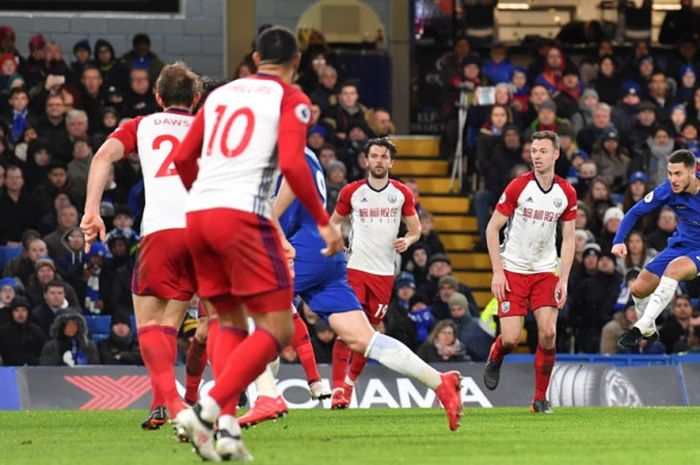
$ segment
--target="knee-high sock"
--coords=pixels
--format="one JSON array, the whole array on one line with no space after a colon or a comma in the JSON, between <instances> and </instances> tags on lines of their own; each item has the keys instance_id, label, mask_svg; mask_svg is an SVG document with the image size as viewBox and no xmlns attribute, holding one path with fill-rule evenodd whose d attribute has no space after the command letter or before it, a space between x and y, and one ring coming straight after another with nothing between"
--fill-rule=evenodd
<instances>
[{"instance_id":1,"label":"knee-high sock","mask_svg":"<svg viewBox=\"0 0 700 465\"><path fill-rule=\"evenodd\" d=\"M208 323L207 345L206 349L209 362L212 366L212 370L214 370L214 362L213 362L215 355L215 347L218 337L220 327L219 323L218 318L210 318ZM214 376L216 376L216 372L214 372Z\"/></svg>"},{"instance_id":2,"label":"knee-high sock","mask_svg":"<svg viewBox=\"0 0 700 465\"><path fill-rule=\"evenodd\" d=\"M225 382L221 377L229 360L237 348L248 336L247 331L240 328L230 327L220 325L217 336L216 345L214 352L214 359L212 362L212 366L215 378L215 386ZM235 416L240 391L237 396L231 402L224 404L220 404L222 410L222 414Z\"/></svg>"},{"instance_id":3,"label":"knee-high sock","mask_svg":"<svg viewBox=\"0 0 700 465\"><path fill-rule=\"evenodd\" d=\"M515 348L506 347L502 344L501 335L498 335L496 339L492 345L489 354L488 359L498 361L496 362L501 363L504 357L510 353Z\"/></svg>"},{"instance_id":4,"label":"knee-high sock","mask_svg":"<svg viewBox=\"0 0 700 465\"><path fill-rule=\"evenodd\" d=\"M277 391L276 384L275 375L272 368L274 361L267 365L261 374L256 378L255 382L258 393L258 396L263 396L275 398L279 396L278 389Z\"/></svg>"},{"instance_id":5,"label":"knee-high sock","mask_svg":"<svg viewBox=\"0 0 700 465\"><path fill-rule=\"evenodd\" d=\"M639 298L632 296L633 301L635 306L635 309L637 316L638 319L641 318L644 313L650 299L650 296Z\"/></svg>"},{"instance_id":6,"label":"knee-high sock","mask_svg":"<svg viewBox=\"0 0 700 465\"><path fill-rule=\"evenodd\" d=\"M366 357L374 359L386 367L398 373L414 378L432 389L437 388L441 382L440 373L425 362L401 342L376 331L365 353Z\"/></svg>"},{"instance_id":7,"label":"knee-high sock","mask_svg":"<svg viewBox=\"0 0 700 465\"><path fill-rule=\"evenodd\" d=\"M291 343L294 348L305 371L308 383L310 384L321 379L317 366L315 355L311 343L309 333L305 323L298 313L295 312L293 318L294 330L294 334L292 338Z\"/></svg>"},{"instance_id":8,"label":"knee-high sock","mask_svg":"<svg viewBox=\"0 0 700 465\"><path fill-rule=\"evenodd\" d=\"M166 403L163 392L161 388L159 375L162 371L164 362L167 358L167 350L162 331L159 325L149 325L138 329L137 334L140 350L144 363L149 373L152 390L152 395L151 410Z\"/></svg>"},{"instance_id":9,"label":"knee-high sock","mask_svg":"<svg viewBox=\"0 0 700 465\"><path fill-rule=\"evenodd\" d=\"M534 362L535 374L535 388L533 400L541 400L546 399L546 394L549 384L552 370L555 362L556 354L556 349L545 349L538 345L536 350Z\"/></svg>"},{"instance_id":10,"label":"knee-high sock","mask_svg":"<svg viewBox=\"0 0 700 465\"><path fill-rule=\"evenodd\" d=\"M208 358L206 346L194 337L188 349L186 360L186 390L184 398L187 402L192 403L196 402L198 398L198 391L202 376L207 364Z\"/></svg>"},{"instance_id":11,"label":"knee-high sock","mask_svg":"<svg viewBox=\"0 0 700 465\"><path fill-rule=\"evenodd\" d=\"M349 372L346 380L351 382L347 384L355 385L354 384L357 380L362 372L367 362L367 358L362 354L355 352L352 355L351 359Z\"/></svg>"},{"instance_id":12,"label":"knee-high sock","mask_svg":"<svg viewBox=\"0 0 700 465\"><path fill-rule=\"evenodd\" d=\"M673 297L678 285L678 281L672 278L663 275L659 284L651 295L648 303L643 315L634 326L638 328L643 334L648 334L655 331L655 320L669 303Z\"/></svg>"},{"instance_id":13,"label":"knee-high sock","mask_svg":"<svg viewBox=\"0 0 700 465\"><path fill-rule=\"evenodd\" d=\"M165 363L163 376L167 379L167 387L164 391L165 400L170 416L174 417L184 406L177 392L175 373L174 367L177 359L177 338L178 330L171 326L162 325L161 330L168 349L167 355L167 359Z\"/></svg>"},{"instance_id":14,"label":"knee-high sock","mask_svg":"<svg viewBox=\"0 0 700 465\"><path fill-rule=\"evenodd\" d=\"M351 352L348 346L340 338L336 338L333 348L332 355L332 384L333 388L342 387L346 375Z\"/></svg>"},{"instance_id":15,"label":"knee-high sock","mask_svg":"<svg viewBox=\"0 0 700 465\"><path fill-rule=\"evenodd\" d=\"M202 419L213 422L220 413L224 413L221 407L237 401L242 391L262 373L268 363L274 360L282 349L278 340L267 331L261 329L257 329L243 340L228 358L214 387L207 396L202 396ZM219 336L220 341L224 334L223 330Z\"/></svg>"}]
</instances>

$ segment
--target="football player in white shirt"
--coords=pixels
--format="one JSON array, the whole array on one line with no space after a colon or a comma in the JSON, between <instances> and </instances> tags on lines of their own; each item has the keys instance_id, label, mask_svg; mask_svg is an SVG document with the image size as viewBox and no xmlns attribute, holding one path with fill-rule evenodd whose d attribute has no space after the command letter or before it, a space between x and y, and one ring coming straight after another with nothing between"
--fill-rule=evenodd
<instances>
[{"instance_id":1,"label":"football player in white shirt","mask_svg":"<svg viewBox=\"0 0 700 465\"><path fill-rule=\"evenodd\" d=\"M394 279L394 255L405 251L420 238L421 228L412 191L405 185L388 177L396 155L396 148L388 138L375 138L368 141L365 148L369 174L368 178L350 183L341 190L331 221L340 226L350 217L352 226L347 269L348 280L373 327L377 328L386 313L391 296ZM333 387L332 408L342 409L349 405L354 384L366 364L366 359L362 354L353 353L350 362L350 349L341 338L337 338L333 350ZM407 226L406 236L396 238L403 218ZM350 369L346 376L349 360Z\"/></svg>"},{"instance_id":2,"label":"football player in white shirt","mask_svg":"<svg viewBox=\"0 0 700 465\"><path fill-rule=\"evenodd\" d=\"M500 198L486 231L488 248L493 270L492 291L499 302L499 314L501 333L492 345L484 374L484 384L493 391L498 384L503 357L516 348L519 342L523 319L529 310L535 314L538 330L538 344L535 357L535 389L531 411L537 413L552 413L551 404L545 397L555 359L556 326L558 311L566 301L568 279L574 256L575 246L574 236L577 201L575 190L568 182L554 174L554 165L559 155L559 139L556 133L549 131L540 131L533 134L531 148L533 170L511 181ZM556 230L559 221L562 229L561 261L557 277ZM499 231L507 222L503 243L499 244Z\"/></svg>"},{"instance_id":3,"label":"football player in white shirt","mask_svg":"<svg viewBox=\"0 0 700 465\"><path fill-rule=\"evenodd\" d=\"M157 429L165 423L168 414L173 418L184 406L177 392L174 369L177 352L177 335L189 302L195 291L195 275L185 236L185 212L183 208L187 194L174 168L172 154L186 134L193 119L191 112L200 97L200 79L185 64L180 62L163 67L156 84L156 100L164 110L158 113L129 120L112 133L95 155L89 172L85 210L81 225L86 241L86 251L94 240L105 238L105 226L100 215L100 201L110 174L111 165L135 152L139 154L144 176L146 200L142 224L142 232L138 260L132 275L132 292L141 354L151 377L152 389L151 413L141 426L145 429Z\"/></svg>"}]
</instances>

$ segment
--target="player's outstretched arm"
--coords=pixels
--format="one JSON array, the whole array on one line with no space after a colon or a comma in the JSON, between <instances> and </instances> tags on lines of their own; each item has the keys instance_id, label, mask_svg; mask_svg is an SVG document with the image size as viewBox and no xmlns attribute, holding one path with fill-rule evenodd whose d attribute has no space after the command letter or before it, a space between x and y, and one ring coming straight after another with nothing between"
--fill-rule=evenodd
<instances>
[{"instance_id":1,"label":"player's outstretched arm","mask_svg":"<svg viewBox=\"0 0 700 465\"><path fill-rule=\"evenodd\" d=\"M80 227L85 237L85 250L88 252L92 244L98 237L104 241L105 235L105 226L100 215L100 204L104 190L110 174L112 164L122 159L124 155L124 146L121 141L115 138L108 138L99 149L95 155L91 163L88 176L86 201L85 204L85 212L81 222Z\"/></svg>"},{"instance_id":2,"label":"player's outstretched arm","mask_svg":"<svg viewBox=\"0 0 700 465\"><path fill-rule=\"evenodd\" d=\"M561 222L562 236L562 241L560 254L561 258L559 280L555 292L558 308L562 308L565 303L567 298L568 284L569 277L575 254L575 220Z\"/></svg>"},{"instance_id":3,"label":"player's outstretched arm","mask_svg":"<svg viewBox=\"0 0 700 465\"><path fill-rule=\"evenodd\" d=\"M407 233L402 237L397 238L394 244L396 251L400 253L404 252L413 244L418 241L421 235L422 227L421 227L419 218L417 213L403 217L407 227Z\"/></svg>"},{"instance_id":4,"label":"player's outstretched arm","mask_svg":"<svg viewBox=\"0 0 700 465\"><path fill-rule=\"evenodd\" d=\"M491 290L495 297L500 301L504 300L506 291L510 291L501 262L499 238L500 229L505 225L509 217L496 210L493 214L486 228L486 235L488 251L492 266L493 274Z\"/></svg>"}]
</instances>

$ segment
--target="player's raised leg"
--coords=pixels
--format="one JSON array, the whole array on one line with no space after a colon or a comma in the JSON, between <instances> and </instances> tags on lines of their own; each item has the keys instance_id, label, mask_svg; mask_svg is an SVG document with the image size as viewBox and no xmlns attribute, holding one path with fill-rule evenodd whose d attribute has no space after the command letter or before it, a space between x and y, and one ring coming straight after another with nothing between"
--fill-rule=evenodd
<instances>
[{"instance_id":1,"label":"player's raised leg","mask_svg":"<svg viewBox=\"0 0 700 465\"><path fill-rule=\"evenodd\" d=\"M360 310L330 314L329 322L334 332L344 339L351 349L377 361L386 367L396 372L413 378L435 391L447 413L450 429L454 431L459 428L462 415L461 388L461 376L456 370L441 374L421 359L407 347L399 341L375 331L370 325L364 312Z\"/></svg>"}]
</instances>

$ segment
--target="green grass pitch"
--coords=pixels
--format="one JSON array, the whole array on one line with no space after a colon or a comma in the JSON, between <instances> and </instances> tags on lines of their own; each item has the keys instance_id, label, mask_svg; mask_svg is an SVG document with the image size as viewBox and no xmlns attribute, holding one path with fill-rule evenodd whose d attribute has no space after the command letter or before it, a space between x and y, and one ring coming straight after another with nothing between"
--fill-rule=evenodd
<instances>
[{"instance_id":1,"label":"green grass pitch","mask_svg":"<svg viewBox=\"0 0 700 465\"><path fill-rule=\"evenodd\" d=\"M466 409L462 427L456 434L449 431L444 413L439 409L353 409L345 411L313 410L294 410L286 419L262 424L243 433L246 443L257 464L312 465L357 464L471 464L480 465L535 464L638 465L643 464L664 465L697 463L700 456L700 408L558 408L553 415L533 415L525 408ZM190 445L176 443L169 425L159 431L142 431L138 425L148 412L140 410L124 411L21 411L0 413L0 465L100 465L155 464L170 465L199 463L199 459L191 450Z\"/></svg>"}]
</instances>

